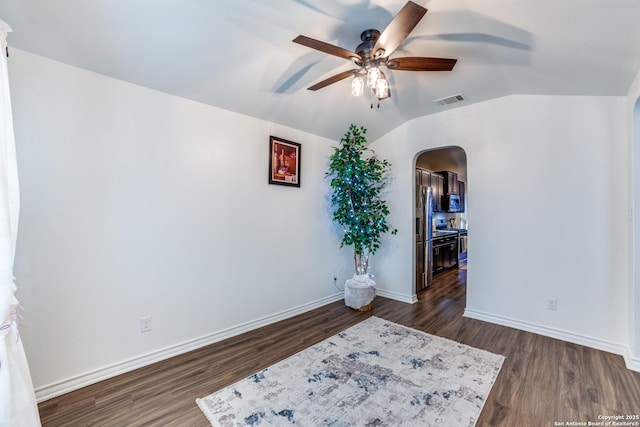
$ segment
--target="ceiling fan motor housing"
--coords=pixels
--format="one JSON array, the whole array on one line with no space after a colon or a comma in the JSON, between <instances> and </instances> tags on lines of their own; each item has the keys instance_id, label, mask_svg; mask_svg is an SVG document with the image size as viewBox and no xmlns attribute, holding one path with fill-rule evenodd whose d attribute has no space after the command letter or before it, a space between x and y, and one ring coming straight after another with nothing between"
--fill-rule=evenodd
<instances>
[{"instance_id":1,"label":"ceiling fan motor housing","mask_svg":"<svg viewBox=\"0 0 640 427\"><path fill-rule=\"evenodd\" d=\"M369 29L362 32L360 38L361 36L362 43L358 45L355 51L361 58L362 62L356 62L356 64L367 68L372 65L373 60L380 57L384 54L384 50L379 50L380 53L373 52L375 45L381 34L380 30L373 29Z\"/></svg>"}]
</instances>

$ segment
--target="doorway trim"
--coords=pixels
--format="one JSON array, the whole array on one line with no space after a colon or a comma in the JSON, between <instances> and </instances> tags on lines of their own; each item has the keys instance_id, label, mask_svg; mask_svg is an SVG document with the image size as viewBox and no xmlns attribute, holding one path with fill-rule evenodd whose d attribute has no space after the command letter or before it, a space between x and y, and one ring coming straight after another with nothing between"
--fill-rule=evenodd
<instances>
[{"instance_id":1,"label":"doorway trim","mask_svg":"<svg viewBox=\"0 0 640 427\"><path fill-rule=\"evenodd\" d=\"M458 159L451 159L449 166L446 159L439 159L438 161L443 166L439 168L427 167L422 168L432 170L446 170L451 168L456 162L458 167L464 169L464 182L468 186L468 157L467 152L461 145L448 145L446 146L439 146L426 148L422 149L415 154L413 159L412 178L412 204L414 212L412 216L413 226L412 224L413 231L412 236L416 235L415 225L418 217L417 212L417 192L415 176L415 170L420 167L419 163L420 157L426 154L439 151L454 150L459 150L464 156L462 160ZM417 274L418 262L415 236L413 238L412 251L413 255L412 270L412 294L417 302ZM465 219L468 215L468 210L467 203L465 203Z\"/></svg>"}]
</instances>

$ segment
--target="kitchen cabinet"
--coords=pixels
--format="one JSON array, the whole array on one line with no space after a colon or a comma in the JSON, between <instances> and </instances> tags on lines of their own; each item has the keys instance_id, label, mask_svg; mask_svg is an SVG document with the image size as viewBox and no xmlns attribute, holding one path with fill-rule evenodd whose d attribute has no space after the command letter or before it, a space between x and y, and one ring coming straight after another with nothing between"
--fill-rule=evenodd
<instances>
[{"instance_id":1,"label":"kitchen cabinet","mask_svg":"<svg viewBox=\"0 0 640 427\"><path fill-rule=\"evenodd\" d=\"M458 188L458 177L457 173L449 171L441 171L436 173L440 175L444 178L444 190L443 195L454 194L458 194L459 189Z\"/></svg>"},{"instance_id":2,"label":"kitchen cabinet","mask_svg":"<svg viewBox=\"0 0 640 427\"><path fill-rule=\"evenodd\" d=\"M416 171L416 200L418 200L420 192L420 186L431 187L433 190L433 211L442 211L442 195L444 195L444 179L441 175L417 168Z\"/></svg>"},{"instance_id":3,"label":"kitchen cabinet","mask_svg":"<svg viewBox=\"0 0 640 427\"><path fill-rule=\"evenodd\" d=\"M447 245L441 246L434 246L433 251L433 274L435 275L441 272L448 270L457 266L458 262L458 247L457 243L452 243Z\"/></svg>"},{"instance_id":4,"label":"kitchen cabinet","mask_svg":"<svg viewBox=\"0 0 640 427\"><path fill-rule=\"evenodd\" d=\"M420 186L431 187L433 192L433 211L443 211L444 209L442 197L446 194L445 189L445 178L440 173L430 172L416 167L415 175L416 187L416 201L419 201L420 190Z\"/></svg>"},{"instance_id":5,"label":"kitchen cabinet","mask_svg":"<svg viewBox=\"0 0 640 427\"><path fill-rule=\"evenodd\" d=\"M456 239L456 242L449 244L446 251L445 256L445 268L447 269L457 267L458 261L458 244Z\"/></svg>"},{"instance_id":6,"label":"kitchen cabinet","mask_svg":"<svg viewBox=\"0 0 640 427\"><path fill-rule=\"evenodd\" d=\"M433 275L437 274L458 266L458 234L454 233L453 235L444 236L434 238L433 243L432 257Z\"/></svg>"},{"instance_id":7,"label":"kitchen cabinet","mask_svg":"<svg viewBox=\"0 0 640 427\"><path fill-rule=\"evenodd\" d=\"M423 170L421 170L421 185L425 186L426 187L430 187L431 185L431 173L427 171Z\"/></svg>"},{"instance_id":8,"label":"kitchen cabinet","mask_svg":"<svg viewBox=\"0 0 640 427\"><path fill-rule=\"evenodd\" d=\"M433 247L433 258L432 262L433 268L433 274L434 276L439 273L445 270L445 252L444 247Z\"/></svg>"},{"instance_id":9,"label":"kitchen cabinet","mask_svg":"<svg viewBox=\"0 0 640 427\"><path fill-rule=\"evenodd\" d=\"M415 179L416 187L420 186L421 185L426 187L430 187L431 185L431 172L418 168L416 168L415 173Z\"/></svg>"},{"instance_id":10,"label":"kitchen cabinet","mask_svg":"<svg viewBox=\"0 0 640 427\"><path fill-rule=\"evenodd\" d=\"M433 211L443 211L442 201L442 197L444 194L444 177L441 175L434 172L431 176L431 186L433 189Z\"/></svg>"},{"instance_id":11,"label":"kitchen cabinet","mask_svg":"<svg viewBox=\"0 0 640 427\"><path fill-rule=\"evenodd\" d=\"M460 197L460 205L458 213L459 212L465 212L466 210L466 186L465 182L461 181L458 181L458 193Z\"/></svg>"}]
</instances>

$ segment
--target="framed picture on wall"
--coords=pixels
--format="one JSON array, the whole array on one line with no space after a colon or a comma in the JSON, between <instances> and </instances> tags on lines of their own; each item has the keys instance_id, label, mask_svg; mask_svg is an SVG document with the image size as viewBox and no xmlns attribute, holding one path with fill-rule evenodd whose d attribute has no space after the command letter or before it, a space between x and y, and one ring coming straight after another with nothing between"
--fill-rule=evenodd
<instances>
[{"instance_id":1,"label":"framed picture on wall","mask_svg":"<svg viewBox=\"0 0 640 427\"><path fill-rule=\"evenodd\" d=\"M301 144L276 137L270 135L269 177L269 184L273 184L300 187L300 170Z\"/></svg>"}]
</instances>

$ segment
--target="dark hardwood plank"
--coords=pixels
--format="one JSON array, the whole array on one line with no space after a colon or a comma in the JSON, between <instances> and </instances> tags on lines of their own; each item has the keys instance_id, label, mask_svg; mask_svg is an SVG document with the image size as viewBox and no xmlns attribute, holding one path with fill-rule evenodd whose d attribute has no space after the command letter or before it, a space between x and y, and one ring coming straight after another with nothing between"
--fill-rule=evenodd
<instances>
[{"instance_id":1,"label":"dark hardwood plank","mask_svg":"<svg viewBox=\"0 0 640 427\"><path fill-rule=\"evenodd\" d=\"M477 423L477 427L514 425L552 426L555 421L597 421L597 415L640 414L640 374L627 370L620 356L530 333L462 317L466 296L466 270L452 270L437 278L429 288L419 294L420 302L412 305L378 297L372 314L356 312L337 302L295 317L116 377L41 403L39 407L43 426L208 426L207 421L195 404L196 398L205 396L339 332L373 315L436 335L507 356L505 362Z\"/></svg>"}]
</instances>

